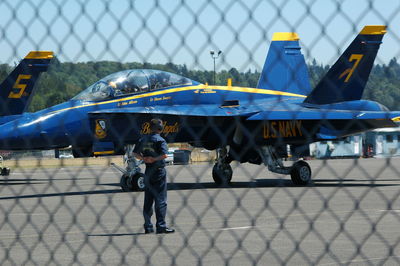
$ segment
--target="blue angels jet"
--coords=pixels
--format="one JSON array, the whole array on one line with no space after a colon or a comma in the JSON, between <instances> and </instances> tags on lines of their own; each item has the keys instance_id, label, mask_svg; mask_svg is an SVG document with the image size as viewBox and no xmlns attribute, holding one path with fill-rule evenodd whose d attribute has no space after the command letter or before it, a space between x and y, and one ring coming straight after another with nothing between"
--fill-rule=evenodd
<instances>
[{"instance_id":1,"label":"blue angels jet","mask_svg":"<svg viewBox=\"0 0 400 266\"><path fill-rule=\"evenodd\" d=\"M256 89L229 85L219 86L203 84L175 74L156 70L136 69L117 72L98 81L67 102L33 113L27 113L19 118L0 126L0 149L50 149L71 146L75 157L81 157L97 155L126 154L127 168L118 167L123 173L121 180L121 188L127 191L144 189L143 175L131 153L132 147L143 134L149 134L149 121L156 116L164 121L163 135L168 142L187 142L194 146L217 151L217 159L212 172L214 181L218 184L230 183L233 173L230 164L233 160L258 164L264 163L271 172L290 175L294 184L305 185L311 181L311 169L305 161L299 160L291 166L285 166L282 161L289 145L293 156L301 157L305 154L308 144L316 141L337 139L376 128L397 126L394 121L400 112L389 112L387 108L377 102L360 100L376 56L386 30L386 26L366 26L362 30L313 90L310 86L306 64L299 45L299 39L296 33L275 33Z\"/></svg>"}]
</instances>

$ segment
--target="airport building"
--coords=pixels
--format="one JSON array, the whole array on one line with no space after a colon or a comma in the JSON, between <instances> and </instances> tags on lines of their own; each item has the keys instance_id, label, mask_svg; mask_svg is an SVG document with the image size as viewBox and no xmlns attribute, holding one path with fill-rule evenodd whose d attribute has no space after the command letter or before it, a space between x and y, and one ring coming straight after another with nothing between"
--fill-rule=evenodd
<instances>
[{"instance_id":1,"label":"airport building","mask_svg":"<svg viewBox=\"0 0 400 266\"><path fill-rule=\"evenodd\" d=\"M315 143L310 146L311 155L316 158L320 159L331 158L355 158L363 156L362 137L361 135L351 136L347 137L343 140L323 141Z\"/></svg>"},{"instance_id":2,"label":"airport building","mask_svg":"<svg viewBox=\"0 0 400 266\"><path fill-rule=\"evenodd\" d=\"M400 156L400 129L396 128L385 128L381 129L378 129L365 133L365 142L364 146L366 155L372 154L372 156L379 157L383 157Z\"/></svg>"},{"instance_id":3,"label":"airport building","mask_svg":"<svg viewBox=\"0 0 400 266\"><path fill-rule=\"evenodd\" d=\"M363 134L351 136L339 141L324 141L311 144L310 149L311 155L316 158L322 159L327 158L343 158L372 157L385 157L400 156L400 129L396 128L382 128L367 132Z\"/></svg>"}]
</instances>

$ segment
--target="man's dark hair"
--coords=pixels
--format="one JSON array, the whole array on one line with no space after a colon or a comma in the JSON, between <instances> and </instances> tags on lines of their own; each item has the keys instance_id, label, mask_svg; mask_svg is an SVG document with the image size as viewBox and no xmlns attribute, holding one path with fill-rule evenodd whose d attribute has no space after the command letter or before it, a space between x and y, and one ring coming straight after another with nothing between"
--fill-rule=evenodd
<instances>
[{"instance_id":1,"label":"man's dark hair","mask_svg":"<svg viewBox=\"0 0 400 266\"><path fill-rule=\"evenodd\" d=\"M163 123L161 119L152 119L150 122L150 130L154 132L155 131L162 131L163 129Z\"/></svg>"}]
</instances>

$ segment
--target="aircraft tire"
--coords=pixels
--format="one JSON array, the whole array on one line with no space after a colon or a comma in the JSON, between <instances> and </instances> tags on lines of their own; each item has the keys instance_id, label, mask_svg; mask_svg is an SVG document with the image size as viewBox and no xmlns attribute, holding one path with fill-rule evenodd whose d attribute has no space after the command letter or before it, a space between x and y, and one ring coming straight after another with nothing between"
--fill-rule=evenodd
<instances>
[{"instance_id":1,"label":"aircraft tire","mask_svg":"<svg viewBox=\"0 0 400 266\"><path fill-rule=\"evenodd\" d=\"M292 167L291 172L291 176L292 182L296 185L301 186L309 184L311 181L311 173L312 175L311 169L308 163L304 161L297 161Z\"/></svg>"},{"instance_id":2,"label":"aircraft tire","mask_svg":"<svg viewBox=\"0 0 400 266\"><path fill-rule=\"evenodd\" d=\"M136 173L132 178L132 184L135 192L136 191L144 191L145 187L145 184L144 179L145 175L142 173Z\"/></svg>"},{"instance_id":3,"label":"aircraft tire","mask_svg":"<svg viewBox=\"0 0 400 266\"><path fill-rule=\"evenodd\" d=\"M120 185L122 189L122 191L127 192L131 192L135 190L133 190L133 186L132 183L128 180L130 180L129 176L128 176L124 174L123 176L122 174L120 181Z\"/></svg>"},{"instance_id":4,"label":"aircraft tire","mask_svg":"<svg viewBox=\"0 0 400 266\"><path fill-rule=\"evenodd\" d=\"M144 180L144 174L142 173L136 173L136 174L131 177L130 177L126 175L122 175L120 181L120 185L121 187L124 192L143 191L145 187Z\"/></svg>"},{"instance_id":5,"label":"aircraft tire","mask_svg":"<svg viewBox=\"0 0 400 266\"><path fill-rule=\"evenodd\" d=\"M212 171L212 175L214 182L218 185L228 185L231 181L233 173L232 167L228 164L215 164L213 167Z\"/></svg>"},{"instance_id":6,"label":"aircraft tire","mask_svg":"<svg viewBox=\"0 0 400 266\"><path fill-rule=\"evenodd\" d=\"M9 168L3 167L5 168L1 168L1 175L6 176L8 176L10 173L10 168Z\"/></svg>"}]
</instances>

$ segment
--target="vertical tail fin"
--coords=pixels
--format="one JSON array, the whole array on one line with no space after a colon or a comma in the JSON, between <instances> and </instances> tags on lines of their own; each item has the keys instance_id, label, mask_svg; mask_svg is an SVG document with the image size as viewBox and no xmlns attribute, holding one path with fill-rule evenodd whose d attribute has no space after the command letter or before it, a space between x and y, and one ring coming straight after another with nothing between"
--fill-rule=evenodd
<instances>
[{"instance_id":1,"label":"vertical tail fin","mask_svg":"<svg viewBox=\"0 0 400 266\"><path fill-rule=\"evenodd\" d=\"M372 68L384 34L386 33L386 26L365 26L362 30L336 62L329 70L328 73L324 76L304 102L312 104L328 104L346 101L360 100L362 96L364 89Z\"/></svg>"},{"instance_id":2,"label":"vertical tail fin","mask_svg":"<svg viewBox=\"0 0 400 266\"><path fill-rule=\"evenodd\" d=\"M46 72L53 56L53 52L45 51L33 51L28 54L6 78L0 85L0 116L15 115L25 112L32 97L35 85L41 72Z\"/></svg>"},{"instance_id":3,"label":"vertical tail fin","mask_svg":"<svg viewBox=\"0 0 400 266\"><path fill-rule=\"evenodd\" d=\"M286 92L303 95L308 95L311 91L307 67L299 45L299 38L296 33L286 32L277 32L279 33L274 33L270 47L264 65L257 87L257 88L268 89Z\"/></svg>"}]
</instances>

